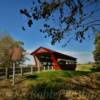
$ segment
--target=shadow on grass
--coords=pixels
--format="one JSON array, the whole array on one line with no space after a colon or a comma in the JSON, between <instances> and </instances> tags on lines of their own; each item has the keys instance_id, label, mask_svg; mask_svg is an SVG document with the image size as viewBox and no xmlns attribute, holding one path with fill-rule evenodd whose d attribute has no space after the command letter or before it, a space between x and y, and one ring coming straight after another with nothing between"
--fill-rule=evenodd
<instances>
[{"instance_id":1,"label":"shadow on grass","mask_svg":"<svg viewBox=\"0 0 100 100\"><path fill-rule=\"evenodd\" d=\"M52 82L63 82L64 81L63 78L54 78L49 80Z\"/></svg>"},{"instance_id":2,"label":"shadow on grass","mask_svg":"<svg viewBox=\"0 0 100 100\"><path fill-rule=\"evenodd\" d=\"M39 77L36 75L31 75L24 77L29 80L37 79Z\"/></svg>"},{"instance_id":3,"label":"shadow on grass","mask_svg":"<svg viewBox=\"0 0 100 100\"><path fill-rule=\"evenodd\" d=\"M78 76L83 76L89 74L91 72L85 71L64 71L63 74L65 77L71 77L69 78L73 77Z\"/></svg>"}]
</instances>

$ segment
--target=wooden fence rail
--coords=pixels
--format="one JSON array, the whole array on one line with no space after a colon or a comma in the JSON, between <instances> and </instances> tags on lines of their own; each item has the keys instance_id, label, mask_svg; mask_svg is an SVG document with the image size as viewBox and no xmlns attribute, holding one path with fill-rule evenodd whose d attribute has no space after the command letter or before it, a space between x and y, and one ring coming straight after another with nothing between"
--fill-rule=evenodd
<instances>
[{"instance_id":1,"label":"wooden fence rail","mask_svg":"<svg viewBox=\"0 0 100 100\"><path fill-rule=\"evenodd\" d=\"M24 73L22 74L26 73L30 73L29 72L31 73L33 70L33 72L37 71L37 67L31 67L33 68L29 67L16 67L15 69L15 73L18 74ZM6 68L0 68L0 76L4 76L6 72ZM10 76L11 75L13 74L13 68L8 68L8 72Z\"/></svg>"}]
</instances>

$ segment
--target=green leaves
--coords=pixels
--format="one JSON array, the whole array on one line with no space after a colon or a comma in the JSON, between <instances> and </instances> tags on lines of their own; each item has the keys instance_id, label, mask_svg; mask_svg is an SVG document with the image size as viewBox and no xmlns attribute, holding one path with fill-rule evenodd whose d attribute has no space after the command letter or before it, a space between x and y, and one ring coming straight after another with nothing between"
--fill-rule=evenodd
<instances>
[{"instance_id":1,"label":"green leaves","mask_svg":"<svg viewBox=\"0 0 100 100\"><path fill-rule=\"evenodd\" d=\"M31 27L33 23L31 19L28 21L28 26Z\"/></svg>"},{"instance_id":2,"label":"green leaves","mask_svg":"<svg viewBox=\"0 0 100 100\"><path fill-rule=\"evenodd\" d=\"M30 27L36 24L32 24L35 23L35 22L40 20L42 21L43 19L43 26L40 30L40 32L47 34L44 36L48 37L51 37L51 44L56 44L54 43L59 42L65 38L66 34L69 34L66 38L66 40L68 40L70 33L73 37L74 36L73 38L77 38L74 40L79 40L77 41L81 42L86 38L84 37L89 36L84 34L87 33L88 35L87 31L93 29L92 35L93 33L94 35L94 31L93 27L97 27L100 26L100 21L99 19L95 19L96 17L95 13L98 12L95 10L99 8L100 1L98 0L79 0L32 0L34 1L32 6L29 10L25 9L20 9L20 13L26 17L27 17L27 23L28 27ZM96 8L95 6L98 2L98 6ZM24 26L22 29L25 31L25 30ZM92 18L93 16L94 18L94 19ZM89 6L89 10L88 8ZM90 36L92 36L91 34ZM65 33L65 36L64 35Z\"/></svg>"},{"instance_id":3,"label":"green leaves","mask_svg":"<svg viewBox=\"0 0 100 100\"><path fill-rule=\"evenodd\" d=\"M21 41L15 41L11 36L7 35L3 36L0 40L0 64L2 61L2 65L1 63L0 66L5 67L11 67L12 65L11 56L10 56L12 52L11 48L15 47L19 47L23 50L21 51L24 51L24 48L22 46L25 44ZM24 56L23 56L20 61L17 62L22 62L24 58Z\"/></svg>"},{"instance_id":4,"label":"green leaves","mask_svg":"<svg viewBox=\"0 0 100 100\"><path fill-rule=\"evenodd\" d=\"M29 18L31 18L31 17L28 11L26 10L28 9L20 9L20 13L24 15Z\"/></svg>"},{"instance_id":5,"label":"green leaves","mask_svg":"<svg viewBox=\"0 0 100 100\"><path fill-rule=\"evenodd\" d=\"M96 68L100 70L100 33L97 33L95 41L95 49L93 53L94 54L94 58L96 66Z\"/></svg>"}]
</instances>

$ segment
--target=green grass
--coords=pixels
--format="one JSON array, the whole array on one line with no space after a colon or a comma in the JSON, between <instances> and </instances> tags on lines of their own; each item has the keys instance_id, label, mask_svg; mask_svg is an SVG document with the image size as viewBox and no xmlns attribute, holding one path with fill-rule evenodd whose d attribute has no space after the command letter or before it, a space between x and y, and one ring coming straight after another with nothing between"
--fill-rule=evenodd
<instances>
[{"instance_id":1,"label":"green grass","mask_svg":"<svg viewBox=\"0 0 100 100\"><path fill-rule=\"evenodd\" d=\"M67 78L71 78L79 76L85 75L91 72L91 69L93 65L91 64L78 64L76 70L77 71L66 71L62 70L58 71L43 71L39 73L35 73L32 75L26 76L25 79L26 79L28 83L36 84L42 82L50 82L48 83L53 82L61 82L67 79Z\"/></svg>"},{"instance_id":2,"label":"green grass","mask_svg":"<svg viewBox=\"0 0 100 100\"><path fill-rule=\"evenodd\" d=\"M37 100L62 100L62 98L67 98L63 100L68 100L86 100L91 100L97 97L97 99L95 100L99 100L99 95L98 97L99 92L98 89L100 88L99 81L100 76L99 72L93 73L95 72L83 71L66 71L60 70L62 71L46 71L44 72L42 71L38 73L33 73L33 75L29 75L21 77L16 77L16 90L15 95L18 100L23 100L24 97L27 100L36 100L37 97ZM10 93L13 99L13 93L12 85L10 88L10 85L12 81L4 80L6 82L2 82L1 89L0 91L4 91L2 92L8 94ZM85 99L81 99L84 98L85 96ZM11 100L10 98L9 100ZM81 76L83 77L80 77ZM8 100L8 97L7 98Z\"/></svg>"},{"instance_id":3,"label":"green grass","mask_svg":"<svg viewBox=\"0 0 100 100\"><path fill-rule=\"evenodd\" d=\"M28 83L36 84L40 82L61 82L67 79L68 78L72 78L73 77L85 75L89 73L90 72L80 71L47 71L43 72L43 71L39 73L34 73L33 75L29 75L24 78L26 79Z\"/></svg>"},{"instance_id":4,"label":"green grass","mask_svg":"<svg viewBox=\"0 0 100 100\"><path fill-rule=\"evenodd\" d=\"M27 80L23 82L28 84L28 86L31 86L29 91L33 94L35 94L31 96L34 96L29 100L33 100L33 98L36 98L37 94L41 96L38 97L42 99L38 99L40 100L51 100L51 99L48 99L48 95L50 96L51 94L52 99L52 100L61 100L63 100L59 98L61 97L62 98L60 93L63 93L60 91L72 92L70 95L71 96L73 92L73 91L76 92L78 91L78 95L81 95L82 92L84 94L82 95L83 97L85 92L86 94L90 92L91 94L91 89L92 88L88 88L88 86L91 87L95 86L98 87L96 81L97 83L98 81L96 80L97 78L92 78L95 80L93 81L90 77L91 75L94 77L94 76L96 77L96 75L93 75L92 74L94 74L90 72L88 71L64 71L60 70L62 71L47 71L43 72L43 71L39 73L34 73L33 75L29 75L24 78ZM96 83L91 84L92 82L92 81L95 82ZM91 95L90 93L88 98L90 98ZM93 91L94 93L94 97L95 95L95 91ZM89 89L90 89L88 92L86 91ZM80 99L75 99L78 100L82 100ZM27 98L30 98L30 94L29 97ZM43 95L40 95L41 93ZM74 98L73 95L72 97ZM57 98L55 99L52 98ZM71 100L73 99L68 99ZM92 99L87 99L90 100ZM91 74L90 76L90 73L91 73ZM87 90L85 90L86 88ZM81 76L83 77L80 77ZM45 94L47 95L44 95ZM53 94L55 95L52 95Z\"/></svg>"},{"instance_id":5,"label":"green grass","mask_svg":"<svg viewBox=\"0 0 100 100\"><path fill-rule=\"evenodd\" d=\"M93 66L93 64L78 64L76 70L79 71L91 71L91 69Z\"/></svg>"}]
</instances>

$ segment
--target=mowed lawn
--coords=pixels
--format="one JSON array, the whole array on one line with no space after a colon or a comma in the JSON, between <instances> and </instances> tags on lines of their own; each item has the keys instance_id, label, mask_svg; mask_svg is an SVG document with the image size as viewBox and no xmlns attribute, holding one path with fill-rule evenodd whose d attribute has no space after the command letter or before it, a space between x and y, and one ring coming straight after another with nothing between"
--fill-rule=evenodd
<instances>
[{"instance_id":1,"label":"mowed lawn","mask_svg":"<svg viewBox=\"0 0 100 100\"><path fill-rule=\"evenodd\" d=\"M45 82L49 81L48 82L54 81L58 81L56 80L61 81L66 80L66 78L73 78L78 76L82 76L86 75L91 72L91 68L94 66L91 64L77 64L76 70L75 71L71 71L65 70L67 71L62 70L56 71L45 71L33 73L33 75L29 75L25 77L25 80L29 80L27 81L30 82L33 84L38 83L36 82L47 81Z\"/></svg>"},{"instance_id":2,"label":"mowed lawn","mask_svg":"<svg viewBox=\"0 0 100 100\"><path fill-rule=\"evenodd\" d=\"M74 77L87 75L87 74L91 72L85 71L64 71L60 70L58 71L45 71L33 73L34 74L25 76L25 81L26 79L27 83L36 84L40 82L58 82L56 81L61 82L67 79L68 78L74 78Z\"/></svg>"}]
</instances>

